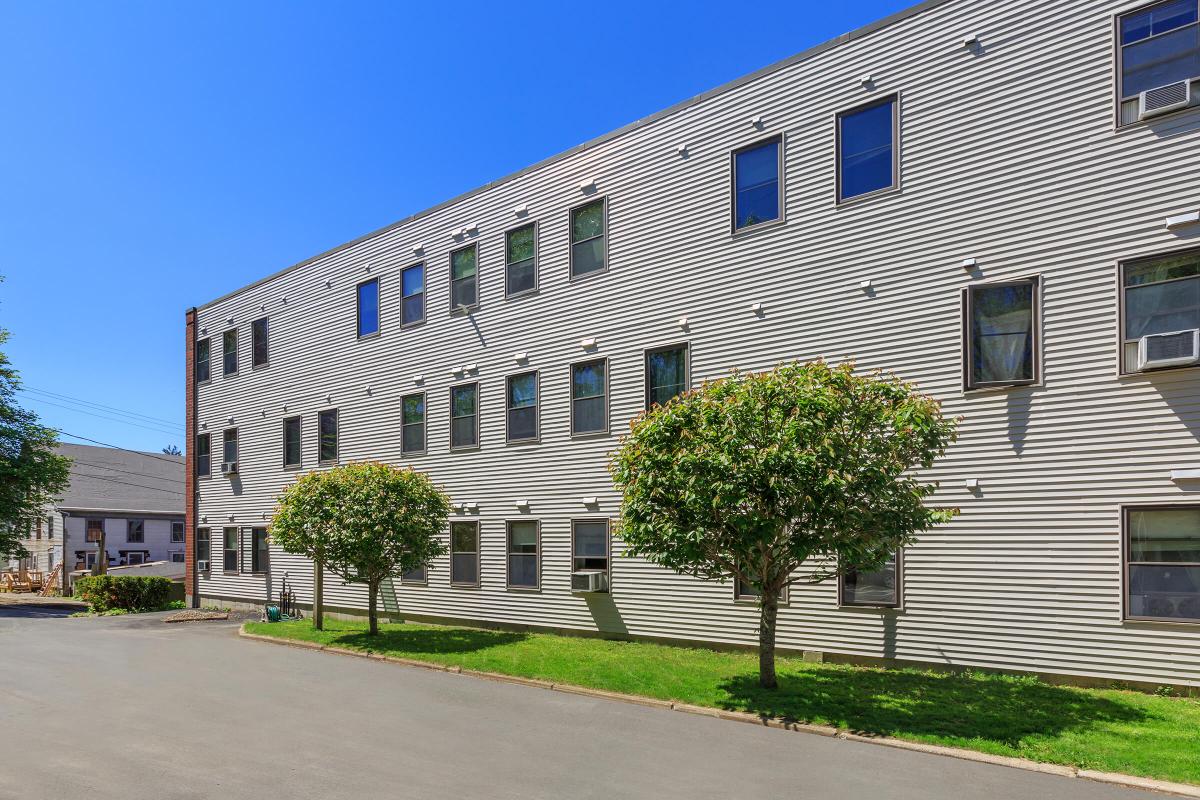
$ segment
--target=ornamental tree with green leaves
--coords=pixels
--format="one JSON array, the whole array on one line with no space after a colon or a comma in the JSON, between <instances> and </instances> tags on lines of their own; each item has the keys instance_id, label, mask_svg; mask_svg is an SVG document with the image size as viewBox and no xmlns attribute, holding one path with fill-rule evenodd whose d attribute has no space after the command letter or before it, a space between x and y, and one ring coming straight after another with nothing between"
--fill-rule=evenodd
<instances>
[{"instance_id":1,"label":"ornamental tree with green leaves","mask_svg":"<svg viewBox=\"0 0 1200 800\"><path fill-rule=\"evenodd\" d=\"M46 506L55 501L68 486L71 460L57 452L58 439L55 431L40 424L36 413L19 407L14 394L20 387L19 376L4 353L0 350L0 560L28 557L28 553L20 541L28 530L31 520L39 519L44 515ZM8 339L8 333L0 328L0 346Z\"/></svg>"},{"instance_id":2,"label":"ornamental tree with green leaves","mask_svg":"<svg viewBox=\"0 0 1200 800\"><path fill-rule=\"evenodd\" d=\"M832 365L818 361L786 364L766 373L737 373L680 396L635 418L610 468L623 498L619 531L627 553L704 580L739 579L759 592L760 686L776 688L775 641L779 598L792 583L816 583L853 571L877 570L919 533L954 516L958 510L927 507L924 502L937 486L921 482L913 469L929 468L955 438L956 420L943 418L939 403L891 375L856 373L853 364Z\"/></svg>"},{"instance_id":3,"label":"ornamental tree with green leaves","mask_svg":"<svg viewBox=\"0 0 1200 800\"><path fill-rule=\"evenodd\" d=\"M440 538L450 513L450 500L425 474L375 462L359 462L304 475L282 492L269 537L287 552L305 555L314 561L318 574L325 567L349 583L365 584L369 592L369 634L378 634L377 600L382 582L395 574L419 568L447 550ZM314 624L320 630L319 597L314 597Z\"/></svg>"}]
</instances>

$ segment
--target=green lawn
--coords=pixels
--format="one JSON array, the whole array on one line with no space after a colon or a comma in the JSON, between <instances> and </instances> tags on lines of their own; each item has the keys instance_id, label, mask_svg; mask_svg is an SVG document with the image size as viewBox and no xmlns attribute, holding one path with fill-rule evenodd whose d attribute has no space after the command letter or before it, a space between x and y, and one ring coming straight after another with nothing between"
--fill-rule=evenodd
<instances>
[{"instance_id":1,"label":"green lawn","mask_svg":"<svg viewBox=\"0 0 1200 800\"><path fill-rule=\"evenodd\" d=\"M1200 701L1115 690L1092 690L1052 686L1031 678L974 673L949 674L908 669L880 669L804 663L796 658L781 658L778 667L780 688L773 693L757 688L757 655L752 652L725 652L633 642L408 624L384 624L378 637L366 636L364 623L327 620L325 632L316 631L306 622L246 624L247 631L463 667L726 709L748 711L775 718L837 726L842 729L973 749L990 753L1182 782L1200 783Z\"/></svg>"}]
</instances>

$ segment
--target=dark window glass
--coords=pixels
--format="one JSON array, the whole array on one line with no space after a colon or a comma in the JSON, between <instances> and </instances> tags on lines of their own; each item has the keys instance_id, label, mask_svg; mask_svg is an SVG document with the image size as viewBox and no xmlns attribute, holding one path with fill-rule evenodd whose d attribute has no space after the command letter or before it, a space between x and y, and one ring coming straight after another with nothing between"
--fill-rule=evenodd
<instances>
[{"instance_id":1,"label":"dark window glass","mask_svg":"<svg viewBox=\"0 0 1200 800\"><path fill-rule=\"evenodd\" d=\"M223 432L223 461L229 463L238 461L238 433L237 429L228 429Z\"/></svg>"},{"instance_id":2,"label":"dark window glass","mask_svg":"<svg viewBox=\"0 0 1200 800\"><path fill-rule=\"evenodd\" d=\"M451 449L478 446L478 384L467 384L451 388Z\"/></svg>"},{"instance_id":3,"label":"dark window glass","mask_svg":"<svg viewBox=\"0 0 1200 800\"><path fill-rule=\"evenodd\" d=\"M514 295L533 290L536 286L536 266L535 262L536 244L536 226L532 223L506 233L506 295Z\"/></svg>"},{"instance_id":4,"label":"dark window glass","mask_svg":"<svg viewBox=\"0 0 1200 800\"><path fill-rule=\"evenodd\" d=\"M895 132L894 117L896 100L892 98L884 102L840 115L838 119L839 188L839 198L845 200L894 186L895 173Z\"/></svg>"},{"instance_id":5,"label":"dark window glass","mask_svg":"<svg viewBox=\"0 0 1200 800\"><path fill-rule=\"evenodd\" d=\"M209 561L211 557L211 536L210 529L206 528L197 528L196 533L196 559L199 561Z\"/></svg>"},{"instance_id":6,"label":"dark window glass","mask_svg":"<svg viewBox=\"0 0 1200 800\"><path fill-rule=\"evenodd\" d=\"M779 166L780 140L775 140L738 151L734 155L735 212L735 227L739 229L780 218Z\"/></svg>"},{"instance_id":7,"label":"dark window glass","mask_svg":"<svg viewBox=\"0 0 1200 800\"><path fill-rule=\"evenodd\" d=\"M606 222L605 201L601 199L572 209L571 214L570 234L571 244L570 271L573 277L604 270L606 257L605 234Z\"/></svg>"},{"instance_id":8,"label":"dark window glass","mask_svg":"<svg viewBox=\"0 0 1200 800\"><path fill-rule=\"evenodd\" d=\"M196 382L201 383L210 380L211 374L211 340L206 338L197 342L196 351Z\"/></svg>"},{"instance_id":9,"label":"dark window glass","mask_svg":"<svg viewBox=\"0 0 1200 800\"><path fill-rule=\"evenodd\" d=\"M999 285L982 285L969 289L969 342L970 366L969 383L971 387L1031 382L1035 379L1035 346L1034 323L1035 285L1031 280L1018 283Z\"/></svg>"},{"instance_id":10,"label":"dark window glass","mask_svg":"<svg viewBox=\"0 0 1200 800\"><path fill-rule=\"evenodd\" d=\"M184 522L180 521L172 521L171 526L171 543L181 543L185 541L185 531Z\"/></svg>"},{"instance_id":11,"label":"dark window glass","mask_svg":"<svg viewBox=\"0 0 1200 800\"><path fill-rule=\"evenodd\" d=\"M477 303L477 248L475 244L451 252L451 311L461 307L474 307Z\"/></svg>"},{"instance_id":12,"label":"dark window glass","mask_svg":"<svg viewBox=\"0 0 1200 800\"><path fill-rule=\"evenodd\" d=\"M379 284L377 278L357 285L357 334L360 338L378 333L380 328L379 307Z\"/></svg>"},{"instance_id":13,"label":"dark window glass","mask_svg":"<svg viewBox=\"0 0 1200 800\"><path fill-rule=\"evenodd\" d=\"M263 317L252 322L252 367L259 367L267 365L269 361L268 330L268 318Z\"/></svg>"},{"instance_id":14,"label":"dark window glass","mask_svg":"<svg viewBox=\"0 0 1200 800\"><path fill-rule=\"evenodd\" d=\"M477 522L451 522L451 584L477 586L479 582L479 543Z\"/></svg>"},{"instance_id":15,"label":"dark window glass","mask_svg":"<svg viewBox=\"0 0 1200 800\"><path fill-rule=\"evenodd\" d=\"M596 522L574 522L572 534L572 571L591 570L607 571L609 567L608 528L607 522L600 521Z\"/></svg>"},{"instance_id":16,"label":"dark window glass","mask_svg":"<svg viewBox=\"0 0 1200 800\"><path fill-rule=\"evenodd\" d=\"M85 537L87 542L99 542L104 533L104 525L103 520L93 519L89 519L86 523L86 535Z\"/></svg>"},{"instance_id":17,"label":"dark window glass","mask_svg":"<svg viewBox=\"0 0 1200 800\"><path fill-rule=\"evenodd\" d=\"M675 397L687 390L687 346L656 349L646 354L647 408L665 404Z\"/></svg>"},{"instance_id":18,"label":"dark window glass","mask_svg":"<svg viewBox=\"0 0 1200 800\"><path fill-rule=\"evenodd\" d=\"M735 577L735 599L742 600L756 600L761 596L761 592L753 585ZM786 601L786 590L780 593L779 598L780 602Z\"/></svg>"},{"instance_id":19,"label":"dark window glass","mask_svg":"<svg viewBox=\"0 0 1200 800\"><path fill-rule=\"evenodd\" d=\"M1141 92L1184 80L1200 78L1200 29L1197 0L1173 0L1121 17L1121 93L1123 98L1134 98Z\"/></svg>"},{"instance_id":20,"label":"dark window glass","mask_svg":"<svg viewBox=\"0 0 1200 800\"><path fill-rule=\"evenodd\" d=\"M1200 507L1128 509L1126 519L1128 574L1127 614L1132 617L1200 622Z\"/></svg>"},{"instance_id":21,"label":"dark window glass","mask_svg":"<svg viewBox=\"0 0 1200 800\"><path fill-rule=\"evenodd\" d=\"M284 466L288 468L301 467L302 455L302 443L301 439L302 427L302 421L300 417L292 417L284 420Z\"/></svg>"},{"instance_id":22,"label":"dark window glass","mask_svg":"<svg viewBox=\"0 0 1200 800\"><path fill-rule=\"evenodd\" d=\"M223 529L223 569L228 572L236 572L238 569L239 529L235 527L228 527Z\"/></svg>"},{"instance_id":23,"label":"dark window glass","mask_svg":"<svg viewBox=\"0 0 1200 800\"><path fill-rule=\"evenodd\" d=\"M266 528L254 528L252 531L252 572L266 572L269 567L269 556L268 533Z\"/></svg>"},{"instance_id":24,"label":"dark window glass","mask_svg":"<svg viewBox=\"0 0 1200 800\"><path fill-rule=\"evenodd\" d=\"M127 520L127 542L139 543L143 543L145 539L144 534L144 521L140 520Z\"/></svg>"},{"instance_id":25,"label":"dark window glass","mask_svg":"<svg viewBox=\"0 0 1200 800\"><path fill-rule=\"evenodd\" d=\"M602 432L607 430L607 407L605 374L607 365L603 359L572 366L572 390L571 426L573 434Z\"/></svg>"},{"instance_id":26,"label":"dark window glass","mask_svg":"<svg viewBox=\"0 0 1200 800\"><path fill-rule=\"evenodd\" d=\"M511 376L507 380L507 437L509 441L514 441L536 439L538 435L538 418L537 375L535 371Z\"/></svg>"},{"instance_id":27,"label":"dark window glass","mask_svg":"<svg viewBox=\"0 0 1200 800\"><path fill-rule=\"evenodd\" d=\"M404 270L402 274L402 325L409 325L423 321L425 316L424 305L425 282L424 277L424 264L418 264Z\"/></svg>"},{"instance_id":28,"label":"dark window glass","mask_svg":"<svg viewBox=\"0 0 1200 800\"><path fill-rule=\"evenodd\" d=\"M425 395L421 393L404 396L402 400L402 453L419 453L425 451Z\"/></svg>"},{"instance_id":29,"label":"dark window glass","mask_svg":"<svg viewBox=\"0 0 1200 800\"><path fill-rule=\"evenodd\" d=\"M1125 267L1123 271L1124 313L1124 332L1123 364L1126 371L1137 369L1137 342L1142 336L1178 332L1200 328L1200 253L1188 253L1160 258Z\"/></svg>"},{"instance_id":30,"label":"dark window glass","mask_svg":"<svg viewBox=\"0 0 1200 800\"><path fill-rule=\"evenodd\" d=\"M338 410L328 410L319 412L319 463L326 463L336 462L338 458Z\"/></svg>"},{"instance_id":31,"label":"dark window glass","mask_svg":"<svg viewBox=\"0 0 1200 800\"><path fill-rule=\"evenodd\" d=\"M894 607L899 605L898 580L898 557L894 556L878 570L867 572L854 571L842 576L842 604L853 606L869 606Z\"/></svg>"},{"instance_id":32,"label":"dark window glass","mask_svg":"<svg viewBox=\"0 0 1200 800\"><path fill-rule=\"evenodd\" d=\"M238 335L236 329L231 329L224 332L222 339L223 343L223 375L229 375L235 374L238 370Z\"/></svg>"},{"instance_id":33,"label":"dark window glass","mask_svg":"<svg viewBox=\"0 0 1200 800\"><path fill-rule=\"evenodd\" d=\"M423 584L427 582L427 567L423 564L422 566L403 572L401 576L402 583L408 583Z\"/></svg>"},{"instance_id":34,"label":"dark window glass","mask_svg":"<svg viewBox=\"0 0 1200 800\"><path fill-rule=\"evenodd\" d=\"M538 530L537 523L533 521L509 521L508 526L508 578L510 586L522 588L539 588L539 571Z\"/></svg>"},{"instance_id":35,"label":"dark window glass","mask_svg":"<svg viewBox=\"0 0 1200 800\"><path fill-rule=\"evenodd\" d=\"M211 467L210 462L210 433L197 434L196 441L196 471L198 476L209 476Z\"/></svg>"}]
</instances>

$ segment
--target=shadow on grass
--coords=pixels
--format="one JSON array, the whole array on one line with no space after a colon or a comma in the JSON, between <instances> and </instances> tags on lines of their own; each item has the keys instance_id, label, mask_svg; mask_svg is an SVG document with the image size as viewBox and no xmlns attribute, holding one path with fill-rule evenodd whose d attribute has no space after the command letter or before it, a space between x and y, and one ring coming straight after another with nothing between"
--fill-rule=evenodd
<instances>
[{"instance_id":1,"label":"shadow on grass","mask_svg":"<svg viewBox=\"0 0 1200 800\"><path fill-rule=\"evenodd\" d=\"M527 638L526 634L497 631L458 629L381 630L375 637L362 631L338 636L338 643L346 646L403 656L407 654L442 654L471 652L522 641Z\"/></svg>"},{"instance_id":2,"label":"shadow on grass","mask_svg":"<svg viewBox=\"0 0 1200 800\"><path fill-rule=\"evenodd\" d=\"M1094 694L1046 684L1029 678L974 674L949 674L859 669L824 669L779 675L779 688L773 692L759 688L756 675L739 676L720 684L729 697L722 706L794 722L822 722L864 734L907 735L980 739L1016 747L1027 737L1055 735L1105 724L1144 721L1148 716L1140 709Z\"/></svg>"}]
</instances>

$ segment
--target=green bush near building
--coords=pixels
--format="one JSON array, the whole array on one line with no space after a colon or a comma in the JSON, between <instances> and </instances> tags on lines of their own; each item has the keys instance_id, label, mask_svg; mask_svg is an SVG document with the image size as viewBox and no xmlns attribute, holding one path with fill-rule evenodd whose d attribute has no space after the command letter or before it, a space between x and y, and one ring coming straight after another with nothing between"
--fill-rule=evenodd
<instances>
[{"instance_id":1,"label":"green bush near building","mask_svg":"<svg viewBox=\"0 0 1200 800\"><path fill-rule=\"evenodd\" d=\"M117 610L130 612L151 611L167 608L171 599L172 583L169 578L158 576L126 576L98 575L79 578L74 583L75 597L89 604L93 612L102 613Z\"/></svg>"}]
</instances>

